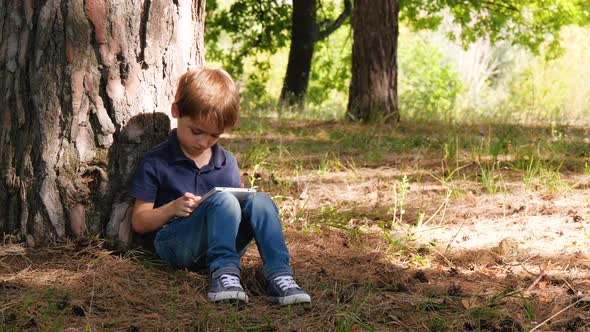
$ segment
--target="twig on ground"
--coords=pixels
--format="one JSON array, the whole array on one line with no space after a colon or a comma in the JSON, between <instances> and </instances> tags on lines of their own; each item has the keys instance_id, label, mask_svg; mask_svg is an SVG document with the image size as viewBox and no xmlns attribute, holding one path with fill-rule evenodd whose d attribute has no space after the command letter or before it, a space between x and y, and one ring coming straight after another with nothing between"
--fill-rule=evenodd
<instances>
[{"instance_id":1,"label":"twig on ground","mask_svg":"<svg viewBox=\"0 0 590 332\"><path fill-rule=\"evenodd\" d=\"M9 277L2 280L0 280L5 282L7 281L11 281L23 276L26 275L27 271L28 273L31 268L32 264L25 268L15 273L11 273L13 274Z\"/></svg>"},{"instance_id":2,"label":"twig on ground","mask_svg":"<svg viewBox=\"0 0 590 332\"><path fill-rule=\"evenodd\" d=\"M438 250L437 250L435 246L431 245L431 246L436 253L440 255L450 268L453 268L451 267L456 266L445 256L446 252L445 250L445 253L442 253Z\"/></svg>"},{"instance_id":3,"label":"twig on ground","mask_svg":"<svg viewBox=\"0 0 590 332\"><path fill-rule=\"evenodd\" d=\"M462 228L467 220L466 217L461 224L459 228L452 238L451 238L446 247L444 253L446 255L451 246L452 243L456 238L460 232Z\"/></svg>"},{"instance_id":4,"label":"twig on ground","mask_svg":"<svg viewBox=\"0 0 590 332\"><path fill-rule=\"evenodd\" d=\"M577 292L577 290L564 278L560 279L563 281L573 294L576 294Z\"/></svg>"},{"instance_id":5,"label":"twig on ground","mask_svg":"<svg viewBox=\"0 0 590 332\"><path fill-rule=\"evenodd\" d=\"M534 273L525 268L525 267L522 263L521 265L522 269L526 272L536 277L538 277L538 276L543 274L543 269L539 265L540 273L538 274Z\"/></svg>"},{"instance_id":6,"label":"twig on ground","mask_svg":"<svg viewBox=\"0 0 590 332\"><path fill-rule=\"evenodd\" d=\"M0 268L5 269L9 274L13 274L15 273L12 269L10 265L4 263L2 258L1 260L0 258Z\"/></svg>"},{"instance_id":7,"label":"twig on ground","mask_svg":"<svg viewBox=\"0 0 590 332\"><path fill-rule=\"evenodd\" d=\"M97 274L93 273L92 282L92 288L90 302L88 312L85 316L88 326L90 326L90 317L92 313L92 309L94 300L95 290L95 281L96 275Z\"/></svg>"},{"instance_id":8,"label":"twig on ground","mask_svg":"<svg viewBox=\"0 0 590 332\"><path fill-rule=\"evenodd\" d=\"M545 320L539 324L529 331L530 332L534 332L549 321L551 320L565 311L569 309L574 306L583 301L589 301L590 299L589 297L584 297L569 305L555 314Z\"/></svg>"},{"instance_id":9,"label":"twig on ground","mask_svg":"<svg viewBox=\"0 0 590 332\"><path fill-rule=\"evenodd\" d=\"M431 217L422 224L422 228L423 227L429 223L441 210L441 209L445 208L443 211L446 211L446 207L448 205L450 194L451 196L452 190L447 190L447 194L445 198L441 204ZM443 223L442 222L444 217L444 212L440 222L439 221L439 225Z\"/></svg>"},{"instance_id":10,"label":"twig on ground","mask_svg":"<svg viewBox=\"0 0 590 332\"><path fill-rule=\"evenodd\" d=\"M545 272L541 266L539 266L540 272L537 277L525 291L526 292L530 292L542 279L545 275Z\"/></svg>"},{"instance_id":11,"label":"twig on ground","mask_svg":"<svg viewBox=\"0 0 590 332\"><path fill-rule=\"evenodd\" d=\"M6 245L0 246L0 257L3 256L24 255L26 251L26 250L22 244L8 244L10 245Z\"/></svg>"}]
</instances>

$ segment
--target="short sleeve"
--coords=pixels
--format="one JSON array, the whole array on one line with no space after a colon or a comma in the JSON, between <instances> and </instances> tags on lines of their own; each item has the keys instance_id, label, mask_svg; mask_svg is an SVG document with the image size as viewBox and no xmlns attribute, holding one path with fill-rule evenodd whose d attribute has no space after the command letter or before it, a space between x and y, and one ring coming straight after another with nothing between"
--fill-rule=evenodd
<instances>
[{"instance_id":1,"label":"short sleeve","mask_svg":"<svg viewBox=\"0 0 590 332\"><path fill-rule=\"evenodd\" d=\"M128 195L142 200L146 202L155 202L159 183L156 170L156 160L144 157L144 158L139 165L132 180L129 190Z\"/></svg>"}]
</instances>

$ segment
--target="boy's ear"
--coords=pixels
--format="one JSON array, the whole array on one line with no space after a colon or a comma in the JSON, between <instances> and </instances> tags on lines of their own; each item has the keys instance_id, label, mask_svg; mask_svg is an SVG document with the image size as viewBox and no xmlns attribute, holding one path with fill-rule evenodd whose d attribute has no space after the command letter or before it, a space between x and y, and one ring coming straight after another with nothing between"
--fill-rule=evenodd
<instances>
[{"instance_id":1,"label":"boy's ear","mask_svg":"<svg viewBox=\"0 0 590 332\"><path fill-rule=\"evenodd\" d=\"M178 107L176 103L173 103L171 107L171 113L173 118L179 118L180 116L180 112Z\"/></svg>"}]
</instances>

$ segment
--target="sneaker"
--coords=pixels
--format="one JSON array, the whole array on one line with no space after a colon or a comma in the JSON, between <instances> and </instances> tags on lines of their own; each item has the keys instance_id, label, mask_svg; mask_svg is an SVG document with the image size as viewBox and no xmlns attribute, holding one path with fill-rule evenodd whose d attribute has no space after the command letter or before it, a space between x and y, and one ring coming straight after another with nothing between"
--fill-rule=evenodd
<instances>
[{"instance_id":1,"label":"sneaker","mask_svg":"<svg viewBox=\"0 0 590 332\"><path fill-rule=\"evenodd\" d=\"M241 285L239 276L232 274L226 273L214 278L212 277L209 291L208 296L209 301L214 302L218 302L228 300L232 301L233 300L241 301L247 304L248 300L248 297Z\"/></svg>"},{"instance_id":2,"label":"sneaker","mask_svg":"<svg viewBox=\"0 0 590 332\"><path fill-rule=\"evenodd\" d=\"M269 282L268 293L273 302L283 305L287 305L299 303L311 303L311 299L309 295L298 286L292 276L288 274L281 274L270 278Z\"/></svg>"}]
</instances>

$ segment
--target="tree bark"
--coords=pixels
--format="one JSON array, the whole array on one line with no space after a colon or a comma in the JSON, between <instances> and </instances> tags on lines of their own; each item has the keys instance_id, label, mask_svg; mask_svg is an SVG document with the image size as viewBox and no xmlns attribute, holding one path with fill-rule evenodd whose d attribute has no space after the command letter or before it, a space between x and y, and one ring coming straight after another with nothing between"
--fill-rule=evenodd
<instances>
[{"instance_id":1,"label":"tree bark","mask_svg":"<svg viewBox=\"0 0 590 332\"><path fill-rule=\"evenodd\" d=\"M316 0L294 0L293 5L292 24L291 41L287 69L282 91L280 96L281 102L290 106L303 104L308 85L315 43L317 38L316 9Z\"/></svg>"},{"instance_id":2,"label":"tree bark","mask_svg":"<svg viewBox=\"0 0 590 332\"><path fill-rule=\"evenodd\" d=\"M399 6L399 0L355 0L352 19L353 33L352 68L352 74L347 113L350 119L357 121L372 121L395 122L399 121L399 114L397 90L397 53Z\"/></svg>"},{"instance_id":3,"label":"tree bark","mask_svg":"<svg viewBox=\"0 0 590 332\"><path fill-rule=\"evenodd\" d=\"M203 30L206 0L45 0L0 0L0 103L3 107L0 112L0 232L17 235L37 244L62 241L69 236L79 238L100 234L128 243L131 238L129 219L130 202L126 195L127 185L144 151L165 138L170 127L169 114L177 77L191 67L203 65Z\"/></svg>"}]
</instances>

